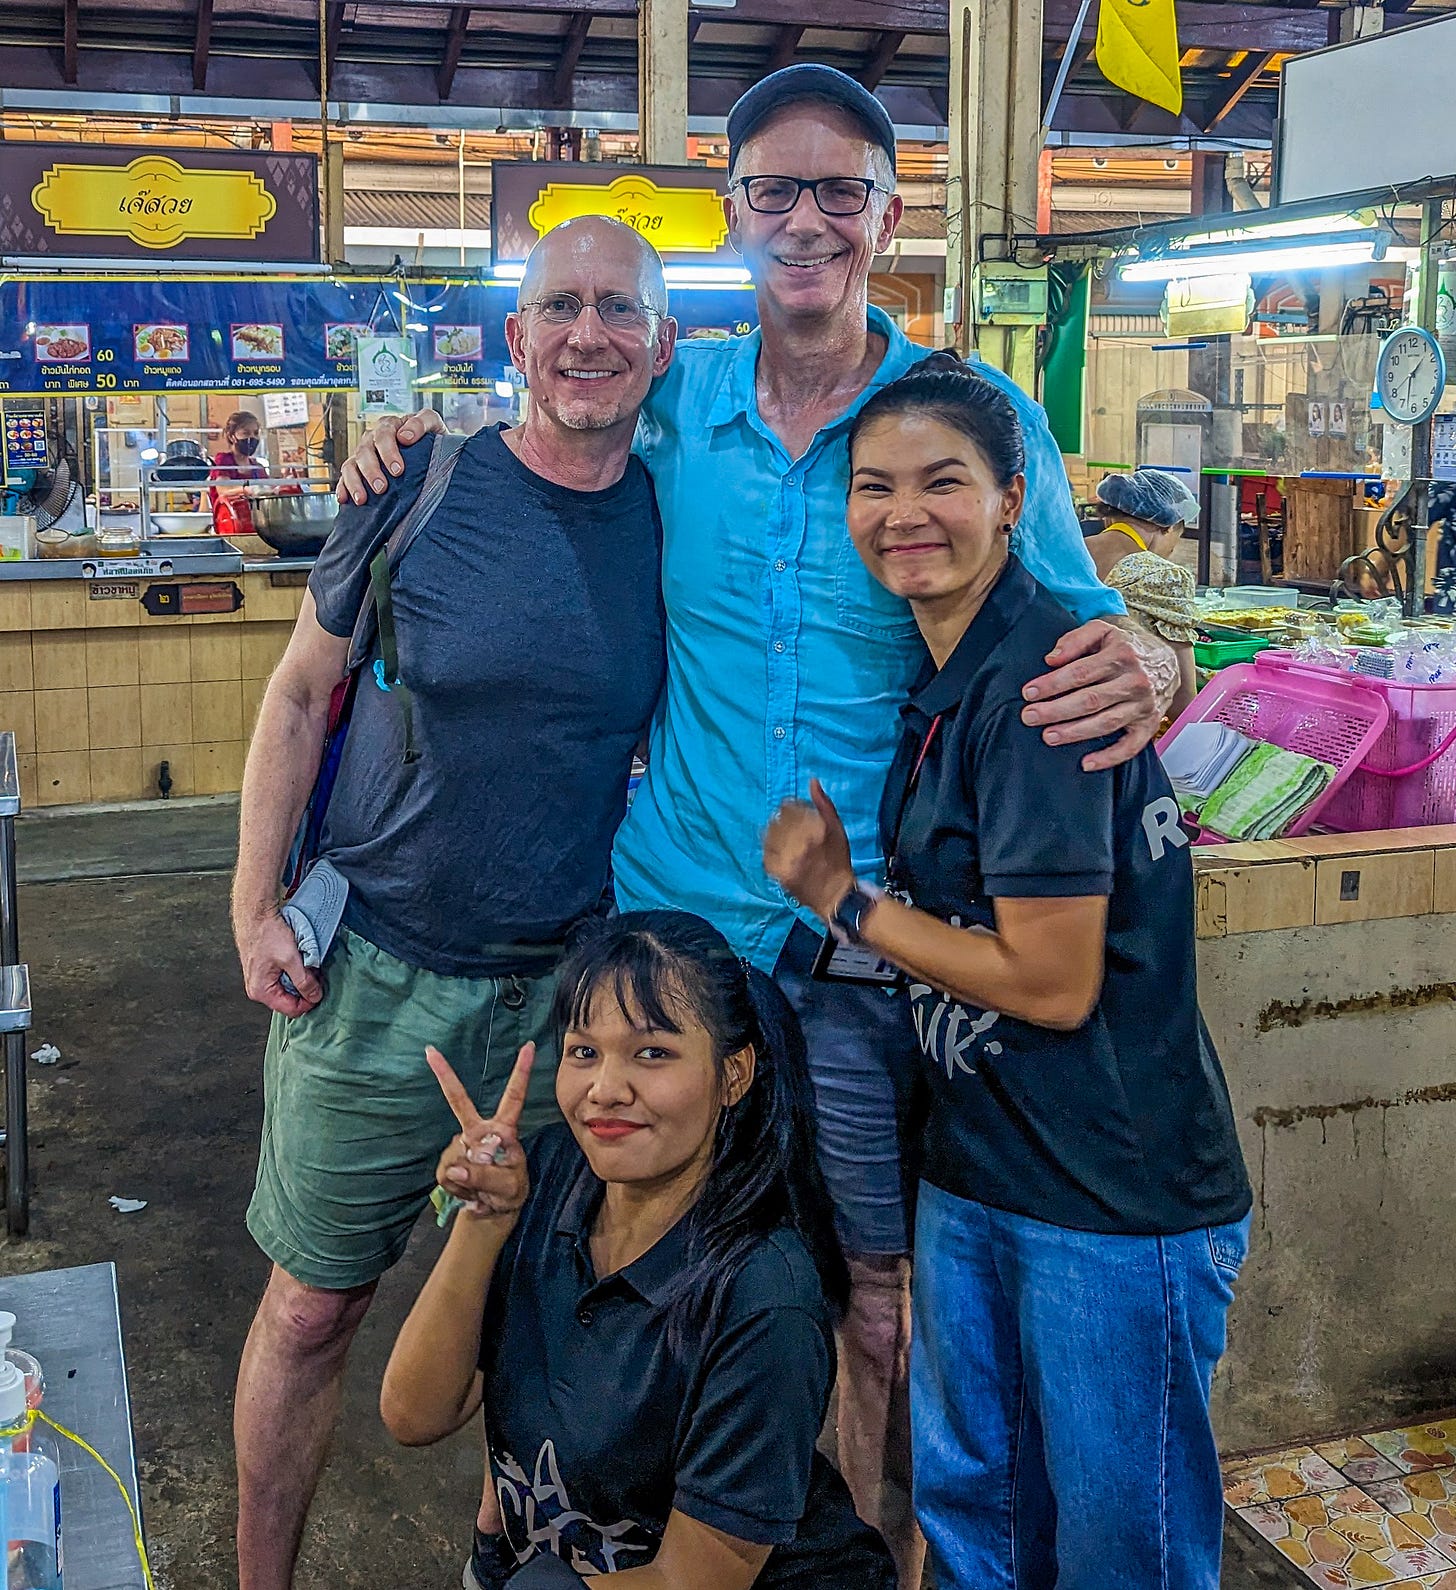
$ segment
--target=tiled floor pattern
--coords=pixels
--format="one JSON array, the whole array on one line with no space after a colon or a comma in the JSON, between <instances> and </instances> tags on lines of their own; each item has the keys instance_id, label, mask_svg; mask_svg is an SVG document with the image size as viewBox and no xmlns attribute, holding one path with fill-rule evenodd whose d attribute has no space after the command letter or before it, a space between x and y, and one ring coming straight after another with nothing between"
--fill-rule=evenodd
<instances>
[{"instance_id":1,"label":"tiled floor pattern","mask_svg":"<svg viewBox=\"0 0 1456 1590\"><path fill-rule=\"evenodd\" d=\"M1398 1585L1435 1590L1456 1590L1456 1419L1327 1441L1227 1463L1224 1469L1225 1501L1247 1525L1270 1542L1309 1582L1326 1590L1358 1590L1367 1586Z\"/></svg>"}]
</instances>

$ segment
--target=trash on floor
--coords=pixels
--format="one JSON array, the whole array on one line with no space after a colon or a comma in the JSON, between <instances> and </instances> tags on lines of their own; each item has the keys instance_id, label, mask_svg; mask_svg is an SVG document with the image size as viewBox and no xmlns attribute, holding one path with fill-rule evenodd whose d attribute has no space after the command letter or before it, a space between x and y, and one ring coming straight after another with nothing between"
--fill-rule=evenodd
<instances>
[{"instance_id":1,"label":"trash on floor","mask_svg":"<svg viewBox=\"0 0 1456 1590\"><path fill-rule=\"evenodd\" d=\"M56 1064L61 1059L61 1051L54 1045L48 1042L30 1054L30 1058L38 1064L47 1066Z\"/></svg>"},{"instance_id":2,"label":"trash on floor","mask_svg":"<svg viewBox=\"0 0 1456 1590\"><path fill-rule=\"evenodd\" d=\"M108 1200L111 1207L121 1213L131 1213L140 1211L147 1207L147 1200L123 1197L112 1195Z\"/></svg>"}]
</instances>

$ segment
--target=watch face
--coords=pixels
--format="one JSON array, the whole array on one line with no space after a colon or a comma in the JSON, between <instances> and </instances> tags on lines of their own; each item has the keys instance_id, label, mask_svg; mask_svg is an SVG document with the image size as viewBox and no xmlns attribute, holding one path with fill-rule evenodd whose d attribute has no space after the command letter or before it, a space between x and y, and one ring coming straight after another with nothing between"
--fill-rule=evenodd
<instances>
[{"instance_id":1,"label":"watch face","mask_svg":"<svg viewBox=\"0 0 1456 1590\"><path fill-rule=\"evenodd\" d=\"M1418 328L1407 328L1391 334L1381 349L1378 366L1377 383L1382 404L1392 420L1406 424L1418 424L1439 405L1445 382L1444 360L1438 344Z\"/></svg>"}]
</instances>

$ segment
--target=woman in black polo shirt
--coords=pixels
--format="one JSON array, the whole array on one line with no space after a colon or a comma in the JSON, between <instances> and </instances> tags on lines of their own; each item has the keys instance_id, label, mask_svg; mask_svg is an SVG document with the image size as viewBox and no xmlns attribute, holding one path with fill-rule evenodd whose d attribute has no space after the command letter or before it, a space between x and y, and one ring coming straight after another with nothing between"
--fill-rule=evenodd
<instances>
[{"instance_id":1,"label":"woman in black polo shirt","mask_svg":"<svg viewBox=\"0 0 1456 1590\"><path fill-rule=\"evenodd\" d=\"M1222 1074L1196 1009L1191 861L1169 786L1151 749L1111 772L1083 772L1079 748L1052 744L1022 722L1023 689L1073 620L1016 560L1014 530L1024 495L1021 432L1005 394L948 356L937 354L871 397L851 429L850 534L873 575L910 601L931 655L904 711L905 734L881 806L889 894L855 879L842 826L824 790L782 809L766 837L765 866L793 897L819 911L837 935L904 970L932 1094L916 1229L911 1389L916 1505L941 1590L1104 1590L1107 1585L1217 1590L1222 1518L1218 1460L1206 1407L1235 1277L1246 1251L1251 1197Z\"/></svg>"},{"instance_id":2,"label":"woman in black polo shirt","mask_svg":"<svg viewBox=\"0 0 1456 1590\"><path fill-rule=\"evenodd\" d=\"M463 1126L438 1168L442 1187L472 1194L394 1347L380 1402L387 1427L406 1444L433 1443L483 1410L505 1533L477 1539L472 1573L482 1587L619 1582L625 1590L747 1590L747 1586L893 1590L893 1565L879 1537L857 1519L844 1484L815 1450L834 1373L832 1317L849 1284L815 1157L806 1055L792 1010L772 982L735 958L721 934L697 917L666 911L627 914L596 927L561 968L553 1017L563 1045L556 1092L566 1123L541 1133L524 1153L515 1130L531 1057L526 1050L492 1121L482 1121L442 1057L429 1058Z\"/></svg>"}]
</instances>

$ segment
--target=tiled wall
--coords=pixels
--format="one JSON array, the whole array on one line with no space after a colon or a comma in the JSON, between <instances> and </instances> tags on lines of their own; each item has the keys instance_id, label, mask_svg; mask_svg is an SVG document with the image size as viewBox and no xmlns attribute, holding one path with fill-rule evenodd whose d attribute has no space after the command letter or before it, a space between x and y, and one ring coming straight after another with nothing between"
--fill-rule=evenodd
<instances>
[{"instance_id":1,"label":"tiled wall","mask_svg":"<svg viewBox=\"0 0 1456 1590\"><path fill-rule=\"evenodd\" d=\"M239 789L246 746L267 679L288 641L304 590L298 586L274 587L265 572L239 576L245 606L238 612L153 619L134 601L91 601L82 581L0 582L0 728L15 730L23 803L28 806L157 798L160 764L168 762L173 795L222 793Z\"/></svg>"}]
</instances>

